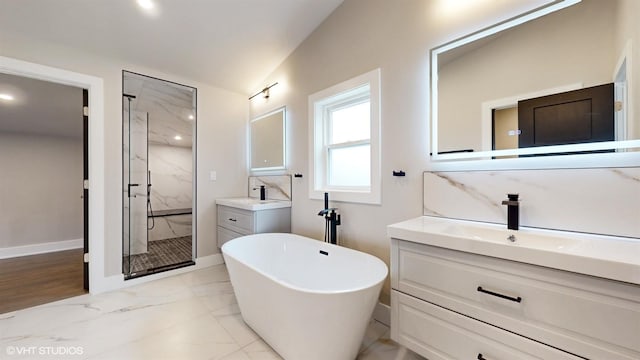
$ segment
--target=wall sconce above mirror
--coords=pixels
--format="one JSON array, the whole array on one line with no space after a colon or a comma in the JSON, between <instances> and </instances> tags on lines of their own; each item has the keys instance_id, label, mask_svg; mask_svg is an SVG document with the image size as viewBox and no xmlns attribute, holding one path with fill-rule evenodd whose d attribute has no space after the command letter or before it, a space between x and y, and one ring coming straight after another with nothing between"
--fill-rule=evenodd
<instances>
[{"instance_id":1,"label":"wall sconce above mirror","mask_svg":"<svg viewBox=\"0 0 640 360\"><path fill-rule=\"evenodd\" d=\"M249 161L251 171L260 171L285 169L285 144L286 114L285 107L283 107L262 115L255 118L250 121L250 157Z\"/></svg>"},{"instance_id":2,"label":"wall sconce above mirror","mask_svg":"<svg viewBox=\"0 0 640 360\"><path fill-rule=\"evenodd\" d=\"M626 152L640 150L640 101L636 101L640 88L640 66L633 66L632 59L640 59L640 26L635 17L640 6L633 0L564 0L551 2L540 8L431 50L431 140L433 160L481 160L599 152Z\"/></svg>"}]
</instances>

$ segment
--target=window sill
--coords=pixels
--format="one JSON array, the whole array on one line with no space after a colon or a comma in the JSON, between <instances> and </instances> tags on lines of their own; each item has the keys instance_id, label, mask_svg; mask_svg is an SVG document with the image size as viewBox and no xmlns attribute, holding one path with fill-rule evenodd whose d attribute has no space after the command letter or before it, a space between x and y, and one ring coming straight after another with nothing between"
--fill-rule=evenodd
<instances>
[{"instance_id":1,"label":"window sill","mask_svg":"<svg viewBox=\"0 0 640 360\"><path fill-rule=\"evenodd\" d=\"M319 189L310 191L310 199L316 199L320 200L324 199L324 193L328 191L330 200L340 202L357 203L379 205L381 204L381 196L379 192L371 191L338 190L336 189Z\"/></svg>"}]
</instances>

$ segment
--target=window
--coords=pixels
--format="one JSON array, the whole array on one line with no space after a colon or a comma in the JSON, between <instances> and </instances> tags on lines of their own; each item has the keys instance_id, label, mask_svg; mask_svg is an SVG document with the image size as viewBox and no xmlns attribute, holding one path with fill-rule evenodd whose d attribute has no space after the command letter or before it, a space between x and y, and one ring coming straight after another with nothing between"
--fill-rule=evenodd
<instances>
[{"instance_id":1,"label":"window","mask_svg":"<svg viewBox=\"0 0 640 360\"><path fill-rule=\"evenodd\" d=\"M380 204L380 197L380 70L377 69L309 96L310 162L311 166L310 199L321 199L324 192L330 192L332 200Z\"/></svg>"}]
</instances>

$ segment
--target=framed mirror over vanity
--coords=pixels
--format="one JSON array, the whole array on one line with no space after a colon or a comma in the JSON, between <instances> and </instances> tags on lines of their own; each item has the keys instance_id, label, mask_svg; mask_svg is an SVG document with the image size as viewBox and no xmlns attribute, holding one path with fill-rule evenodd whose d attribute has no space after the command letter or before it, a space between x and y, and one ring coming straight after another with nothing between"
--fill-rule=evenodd
<instances>
[{"instance_id":1,"label":"framed mirror over vanity","mask_svg":"<svg viewBox=\"0 0 640 360\"><path fill-rule=\"evenodd\" d=\"M285 106L256 117L251 120L249 129L250 133L250 151L249 166L251 171L256 171L279 170L285 169L285 127L286 115Z\"/></svg>"},{"instance_id":2,"label":"framed mirror over vanity","mask_svg":"<svg viewBox=\"0 0 640 360\"><path fill-rule=\"evenodd\" d=\"M631 152L640 149L640 103L635 100L640 89L640 76L636 62L640 59L638 26L633 14L625 11L625 0L600 1L594 0L555 1L521 16L431 49L431 136L432 160L439 161L466 159L484 160L531 156L604 152Z\"/></svg>"}]
</instances>

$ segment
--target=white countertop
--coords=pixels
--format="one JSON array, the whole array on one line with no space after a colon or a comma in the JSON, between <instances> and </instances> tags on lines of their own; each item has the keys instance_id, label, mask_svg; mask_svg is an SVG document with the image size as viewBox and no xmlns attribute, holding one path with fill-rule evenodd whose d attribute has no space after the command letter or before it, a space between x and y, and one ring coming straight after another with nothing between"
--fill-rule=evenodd
<instances>
[{"instance_id":1,"label":"white countertop","mask_svg":"<svg viewBox=\"0 0 640 360\"><path fill-rule=\"evenodd\" d=\"M451 219L426 216L416 218L387 226L388 236L392 238L510 260L564 270L636 284L640 284L640 239L578 233L562 231L556 231L524 227L516 231L507 229L505 225ZM513 243L506 238L513 234L517 240Z\"/></svg>"},{"instance_id":2,"label":"white countertop","mask_svg":"<svg viewBox=\"0 0 640 360\"><path fill-rule=\"evenodd\" d=\"M257 198L244 197L242 198L222 198L216 199L216 204L221 205L247 210L255 211L262 210L284 208L291 208L291 201L279 200L260 200Z\"/></svg>"}]
</instances>

